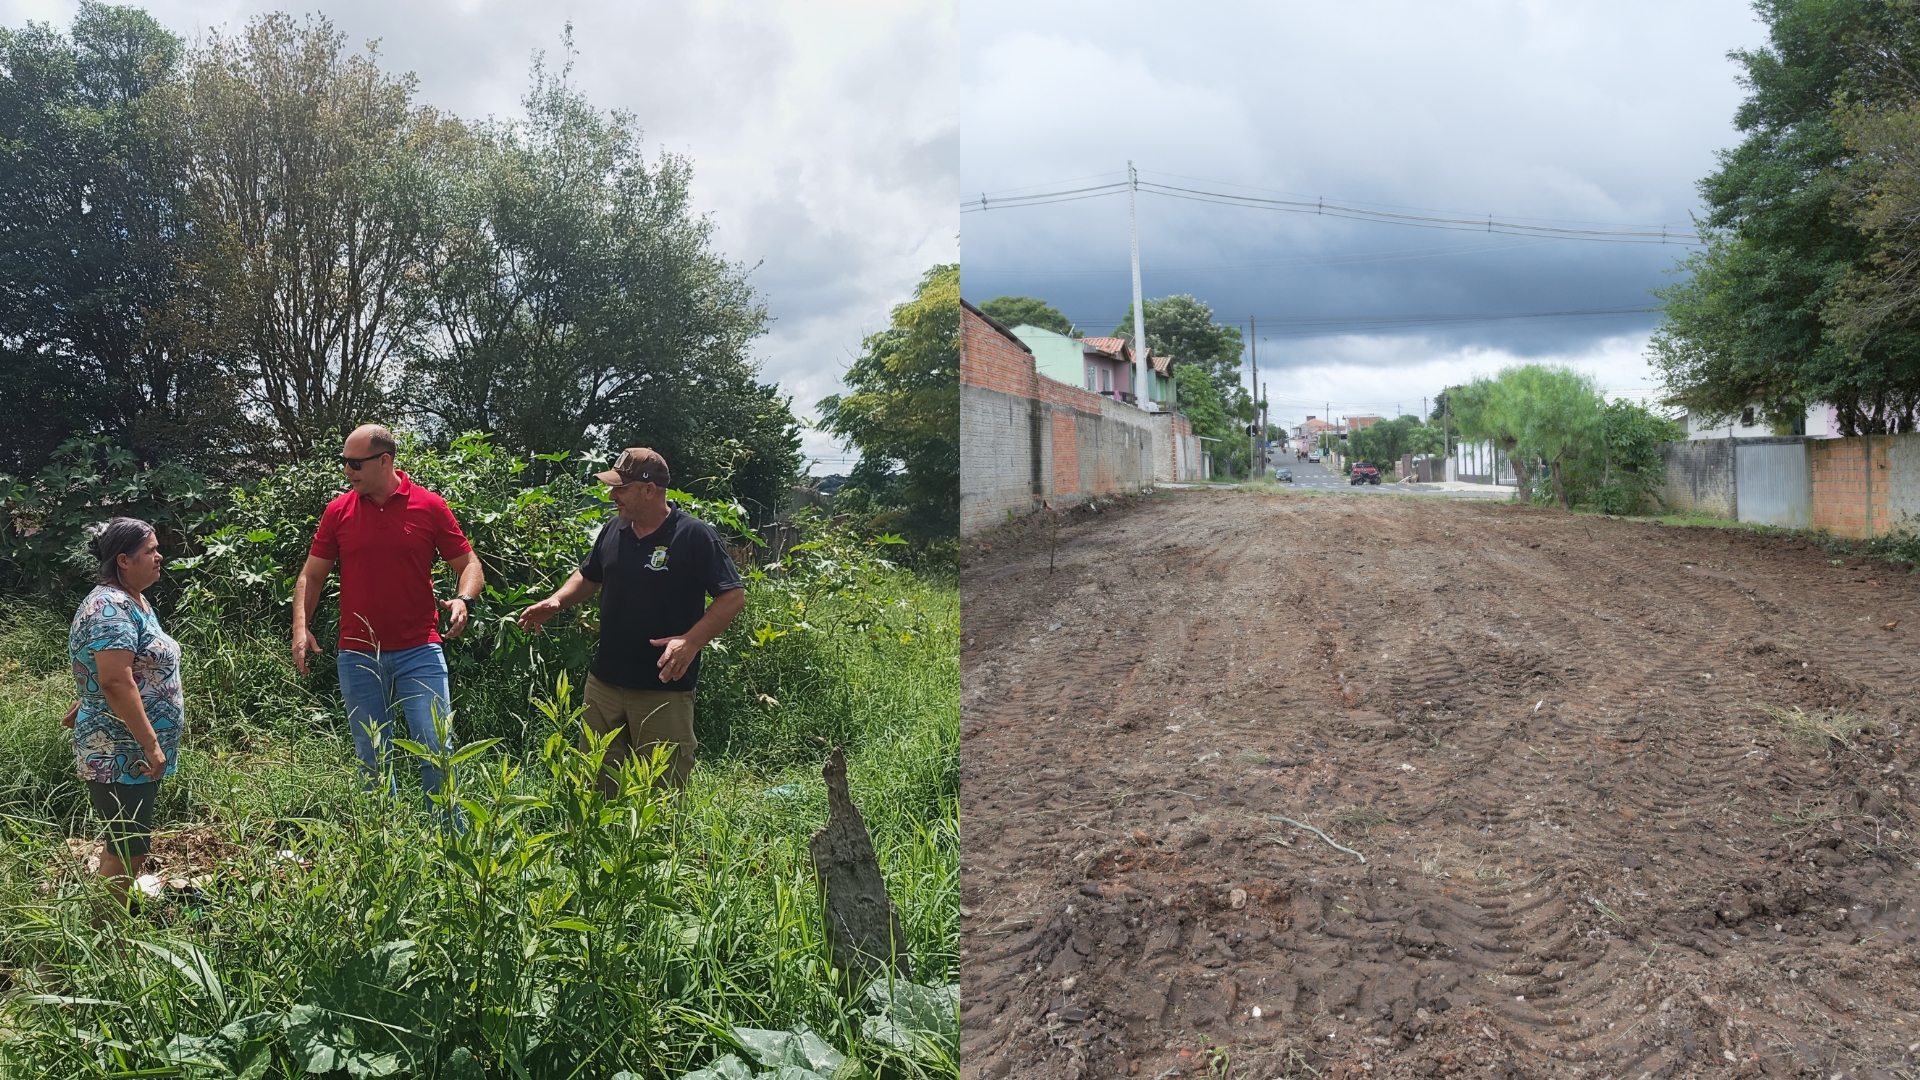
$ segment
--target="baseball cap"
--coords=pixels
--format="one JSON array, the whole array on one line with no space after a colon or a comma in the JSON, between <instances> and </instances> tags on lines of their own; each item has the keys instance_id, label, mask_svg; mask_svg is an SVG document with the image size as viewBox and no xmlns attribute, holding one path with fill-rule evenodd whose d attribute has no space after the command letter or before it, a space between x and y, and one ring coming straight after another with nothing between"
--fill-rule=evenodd
<instances>
[{"instance_id":1,"label":"baseball cap","mask_svg":"<svg viewBox=\"0 0 1920 1080\"><path fill-rule=\"evenodd\" d=\"M626 448L616 458L611 469L595 474L597 480L612 486L641 482L652 482L664 487L670 483L670 474L667 464L661 456L649 448Z\"/></svg>"}]
</instances>

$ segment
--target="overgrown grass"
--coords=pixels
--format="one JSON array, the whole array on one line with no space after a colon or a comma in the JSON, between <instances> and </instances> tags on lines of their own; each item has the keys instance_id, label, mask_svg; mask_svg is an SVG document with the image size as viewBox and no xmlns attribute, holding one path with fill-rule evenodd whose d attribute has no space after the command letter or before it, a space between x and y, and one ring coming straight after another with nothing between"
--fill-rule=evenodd
<instances>
[{"instance_id":1,"label":"overgrown grass","mask_svg":"<svg viewBox=\"0 0 1920 1080\"><path fill-rule=\"evenodd\" d=\"M278 633L171 621L187 652L188 734L157 815L163 836L193 833L227 854L193 901L174 897L95 927L102 891L66 843L93 832L60 718L74 691L65 663L66 612L9 602L0 638L0 1075L555 1077L678 1077L742 1047L734 1028L808 1029L854 1060L846 1075L957 1076L957 1047L947 1034L909 1038L874 1017L888 992L833 968L806 841L828 816L819 767L831 745L847 749L850 781L908 936L901 949L915 982L943 986L958 977L958 591L953 580L892 573L868 585L897 610L916 613L881 632L843 629L832 599L807 612L810 625L757 645L736 631L705 661L698 708L699 766L684 797L600 800L571 728L582 672L541 671L454 680L455 712L483 711L518 736L459 765L469 829L442 830L416 797L390 802L358 791L339 701L326 680L295 676Z\"/></svg>"}]
</instances>

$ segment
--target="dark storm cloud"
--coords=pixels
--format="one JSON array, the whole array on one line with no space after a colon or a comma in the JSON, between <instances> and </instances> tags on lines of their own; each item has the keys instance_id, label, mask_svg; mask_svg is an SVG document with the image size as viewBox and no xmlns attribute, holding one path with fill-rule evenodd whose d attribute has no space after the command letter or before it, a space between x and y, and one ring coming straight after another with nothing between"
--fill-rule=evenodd
<instances>
[{"instance_id":1,"label":"dark storm cloud","mask_svg":"<svg viewBox=\"0 0 1920 1080\"><path fill-rule=\"evenodd\" d=\"M571 79L599 106L630 111L642 128L649 155L665 149L692 158L696 207L713 216L718 251L747 266L775 321L755 351L806 416L821 396L841 390L840 377L866 334L885 327L891 306L907 299L927 267L957 258L957 28L952 0L911 3L772 3L743 0L690 4L661 0L546 3L524 0L337 0L311 6L256 0L156 0L143 6L171 30L193 39L269 10L321 11L354 45L378 38L384 67L418 75L419 99L467 118L517 116L534 54L544 52L552 69L564 64L563 31L571 22L575 47ZM73 0L0 0L0 21L13 26L32 19L67 27L79 5ZM851 462L830 439L808 431L804 449L834 470Z\"/></svg>"},{"instance_id":2,"label":"dark storm cloud","mask_svg":"<svg viewBox=\"0 0 1920 1080\"><path fill-rule=\"evenodd\" d=\"M1514 219L1690 226L1698 180L1736 137L1730 121L1741 94L1727 51L1762 43L1764 32L1745 3L1428 4L1028 5L972 0L962 14L962 197L1019 188L1074 187L1120 179L1130 157L1148 179L1190 187L1194 177L1247 194L1293 193L1379 208L1421 208ZM1190 293L1210 302L1224 321L1262 317L1262 364L1303 400L1343 390L1360 400L1394 396L1423 378L1433 385L1522 358L1575 362L1614 386L1648 379L1641 353L1652 315L1519 320L1326 336L1287 334L1283 318L1519 313L1647 306L1684 249L1673 246L1554 242L1468 231L1429 230L1141 197L1140 236L1145 294ZM1129 304L1125 195L1037 208L967 213L962 220L966 294L977 301L1006 292L1046 297L1092 332L1109 332Z\"/></svg>"}]
</instances>

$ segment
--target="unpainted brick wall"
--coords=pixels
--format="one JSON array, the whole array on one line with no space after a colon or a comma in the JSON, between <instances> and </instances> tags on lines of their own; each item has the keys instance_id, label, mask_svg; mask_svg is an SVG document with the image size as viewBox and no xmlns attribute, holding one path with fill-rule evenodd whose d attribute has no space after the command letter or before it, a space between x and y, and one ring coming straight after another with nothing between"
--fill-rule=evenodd
<instances>
[{"instance_id":1,"label":"unpainted brick wall","mask_svg":"<svg viewBox=\"0 0 1920 1080\"><path fill-rule=\"evenodd\" d=\"M1840 536L1858 538L1890 532L1894 523L1889 521L1888 496L1892 486L1889 465L1889 436L1812 440L1810 465L1812 527Z\"/></svg>"},{"instance_id":2,"label":"unpainted brick wall","mask_svg":"<svg viewBox=\"0 0 1920 1080\"><path fill-rule=\"evenodd\" d=\"M1031 355L971 311L963 307L961 342L961 533L965 535L1048 504L1062 508L1091 496L1138 490L1154 481L1151 415L1106 397L1037 374Z\"/></svg>"}]
</instances>

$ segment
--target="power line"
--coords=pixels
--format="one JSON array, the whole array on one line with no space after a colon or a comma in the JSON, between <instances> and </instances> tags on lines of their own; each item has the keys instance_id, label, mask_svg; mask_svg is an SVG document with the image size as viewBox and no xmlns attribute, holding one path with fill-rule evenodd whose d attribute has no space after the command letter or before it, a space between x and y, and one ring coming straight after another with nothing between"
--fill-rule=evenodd
<instances>
[{"instance_id":1,"label":"power line","mask_svg":"<svg viewBox=\"0 0 1920 1080\"><path fill-rule=\"evenodd\" d=\"M1189 201L1374 222L1451 231L1467 231L1601 242L1692 245L1700 242L1697 234L1661 228L1626 226L1600 229L1526 224L1522 222L1499 220L1490 214L1485 219L1377 211L1321 200L1316 201L1272 199L1181 187L1141 181L1142 189Z\"/></svg>"},{"instance_id":2,"label":"power line","mask_svg":"<svg viewBox=\"0 0 1920 1080\"><path fill-rule=\"evenodd\" d=\"M1439 314L1397 316L1387 315L1274 316L1256 315L1257 320L1294 328L1290 329L1260 331L1261 338L1287 336L1320 336L1377 330L1408 329L1533 319L1610 317L1655 313L1660 309L1639 306L1596 309L1529 312ZM1101 326L1101 320L1069 318L1077 326Z\"/></svg>"},{"instance_id":3,"label":"power line","mask_svg":"<svg viewBox=\"0 0 1920 1080\"><path fill-rule=\"evenodd\" d=\"M1555 238L1526 243L1436 250L1409 249L1280 260L1272 262L1210 267L1143 267L1144 274L1232 272L1408 260L1517 250L1554 245L1565 241ZM1017 276L1062 276L1127 274L1126 268L1048 269L965 267L965 273Z\"/></svg>"},{"instance_id":4,"label":"power line","mask_svg":"<svg viewBox=\"0 0 1920 1080\"><path fill-rule=\"evenodd\" d=\"M1311 199L1320 200L1321 196L1286 190L1231 183L1182 174L1145 170L1141 172L1218 187L1236 188L1273 195L1289 196L1301 200ZM1382 207L1395 210L1411 210L1426 214L1437 214L1478 218L1466 211L1372 201L1373 200L1340 200L1358 206ZM1515 220L1526 222L1628 227L1619 223L1578 219L1565 219L1518 216ZM1639 223L1630 227L1659 229L1659 224Z\"/></svg>"},{"instance_id":5,"label":"power line","mask_svg":"<svg viewBox=\"0 0 1920 1080\"><path fill-rule=\"evenodd\" d=\"M1526 220L1489 214L1484 218L1444 211L1406 212L1368 209L1352 200L1327 201L1323 198L1275 198L1141 180L1137 189L1166 197L1209 204L1366 221L1410 227L1595 242L1694 246L1702 242L1696 233L1660 225L1621 225L1602 223L1536 224ZM1040 206L1105 197L1129 190L1127 182L999 197L984 193L959 205L962 214Z\"/></svg>"}]
</instances>

